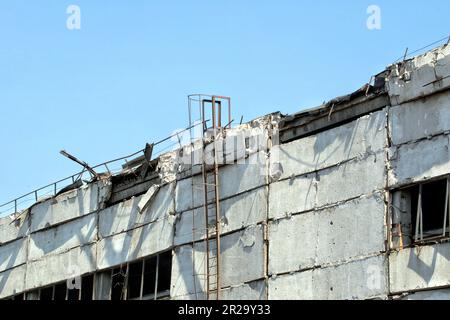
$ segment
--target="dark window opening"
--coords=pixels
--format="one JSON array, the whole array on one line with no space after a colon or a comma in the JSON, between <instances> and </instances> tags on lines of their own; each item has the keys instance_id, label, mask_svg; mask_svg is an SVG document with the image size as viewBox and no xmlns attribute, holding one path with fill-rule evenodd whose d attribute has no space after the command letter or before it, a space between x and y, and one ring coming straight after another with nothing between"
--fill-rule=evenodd
<instances>
[{"instance_id":1,"label":"dark window opening","mask_svg":"<svg viewBox=\"0 0 450 320\"><path fill-rule=\"evenodd\" d=\"M68 289L67 292L67 300L75 301L79 300L80 290L75 288L73 289Z\"/></svg>"},{"instance_id":2,"label":"dark window opening","mask_svg":"<svg viewBox=\"0 0 450 320\"><path fill-rule=\"evenodd\" d=\"M113 269L112 282L112 289L111 300L122 300L124 297L124 292L126 277L126 267L119 267L121 268L117 268Z\"/></svg>"},{"instance_id":3,"label":"dark window opening","mask_svg":"<svg viewBox=\"0 0 450 320\"><path fill-rule=\"evenodd\" d=\"M128 287L127 289L128 299L133 299L140 298L142 273L143 264L142 260L138 262L132 263L129 264L128 275Z\"/></svg>"},{"instance_id":4,"label":"dark window opening","mask_svg":"<svg viewBox=\"0 0 450 320\"><path fill-rule=\"evenodd\" d=\"M60 301L62 300L66 300L66 296L67 288L66 282L65 282L63 283L62 283L55 285L54 292L54 300Z\"/></svg>"},{"instance_id":5,"label":"dark window opening","mask_svg":"<svg viewBox=\"0 0 450 320\"><path fill-rule=\"evenodd\" d=\"M85 276L82 277L81 290L81 300L92 300L93 298L93 274Z\"/></svg>"},{"instance_id":6,"label":"dark window opening","mask_svg":"<svg viewBox=\"0 0 450 320\"><path fill-rule=\"evenodd\" d=\"M445 237L448 233L448 228L450 221L449 216L448 179L434 181L417 185L396 191L392 195L392 204L391 208L392 216L392 238L394 242L394 247L403 247L413 243Z\"/></svg>"},{"instance_id":7,"label":"dark window opening","mask_svg":"<svg viewBox=\"0 0 450 320\"><path fill-rule=\"evenodd\" d=\"M157 259L156 257L152 257L144 261L144 275L143 292L143 296L147 296L151 295L153 298L153 296L155 292L156 269L157 265Z\"/></svg>"},{"instance_id":8,"label":"dark window opening","mask_svg":"<svg viewBox=\"0 0 450 320\"><path fill-rule=\"evenodd\" d=\"M13 297L13 300L18 301L23 301L24 299L24 294L21 294L17 295Z\"/></svg>"},{"instance_id":9,"label":"dark window opening","mask_svg":"<svg viewBox=\"0 0 450 320\"><path fill-rule=\"evenodd\" d=\"M40 290L40 300L47 301L53 300L53 286L51 287L44 288Z\"/></svg>"},{"instance_id":10,"label":"dark window opening","mask_svg":"<svg viewBox=\"0 0 450 320\"><path fill-rule=\"evenodd\" d=\"M165 253L164 253L159 256L158 275L158 284L157 291L160 292L168 291L170 289L171 273L172 258L172 254L171 252L167 252Z\"/></svg>"},{"instance_id":11,"label":"dark window opening","mask_svg":"<svg viewBox=\"0 0 450 320\"><path fill-rule=\"evenodd\" d=\"M28 292L26 294L26 300L39 300L39 294L40 294L39 290L36 290Z\"/></svg>"},{"instance_id":12,"label":"dark window opening","mask_svg":"<svg viewBox=\"0 0 450 320\"><path fill-rule=\"evenodd\" d=\"M446 190L447 179L438 181L422 185L422 195L421 204L422 202L423 228L424 236L433 236L442 234L444 218ZM413 200L417 198L412 217L413 230L416 230L417 216L417 210L419 191Z\"/></svg>"}]
</instances>

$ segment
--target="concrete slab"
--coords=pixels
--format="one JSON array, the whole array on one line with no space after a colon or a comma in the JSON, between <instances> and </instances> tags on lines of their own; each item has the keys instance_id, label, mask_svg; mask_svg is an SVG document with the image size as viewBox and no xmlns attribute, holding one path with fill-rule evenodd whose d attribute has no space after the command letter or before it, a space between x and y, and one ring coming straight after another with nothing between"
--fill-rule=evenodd
<instances>
[{"instance_id":1,"label":"concrete slab","mask_svg":"<svg viewBox=\"0 0 450 320\"><path fill-rule=\"evenodd\" d=\"M448 109L450 105L450 100L447 93L441 93L429 97L425 99L415 101L390 108L389 124L392 144L397 145L416 140L426 138L433 135L441 134L450 130L450 113Z\"/></svg>"},{"instance_id":2,"label":"concrete slab","mask_svg":"<svg viewBox=\"0 0 450 320\"><path fill-rule=\"evenodd\" d=\"M204 200L202 176L198 175L193 177L181 180L177 182L175 194L175 208L176 212L182 212L198 207L202 205Z\"/></svg>"},{"instance_id":3,"label":"concrete slab","mask_svg":"<svg viewBox=\"0 0 450 320\"><path fill-rule=\"evenodd\" d=\"M369 194L374 191L384 189L385 181L385 156L384 152L378 152L357 160L345 163L340 166L324 170L318 173L319 178L317 196L317 206L319 207L339 202L345 200Z\"/></svg>"},{"instance_id":4,"label":"concrete slab","mask_svg":"<svg viewBox=\"0 0 450 320\"><path fill-rule=\"evenodd\" d=\"M386 262L384 256L376 256L342 265L326 268L318 269L292 274L288 274L270 278L268 284L269 296L269 300L328 300L326 299L338 300L367 299L382 296L387 296L388 292L386 280L387 276Z\"/></svg>"},{"instance_id":5,"label":"concrete slab","mask_svg":"<svg viewBox=\"0 0 450 320\"><path fill-rule=\"evenodd\" d=\"M450 289L436 289L438 290L423 291L410 294L401 299L404 300L450 300Z\"/></svg>"},{"instance_id":6,"label":"concrete slab","mask_svg":"<svg viewBox=\"0 0 450 320\"><path fill-rule=\"evenodd\" d=\"M269 222L269 274L277 274L296 271L329 264L335 264L375 254L385 250L384 243L386 236L384 209L384 204L381 193L365 198L361 198L336 207L294 216L290 218Z\"/></svg>"},{"instance_id":7,"label":"concrete slab","mask_svg":"<svg viewBox=\"0 0 450 320\"><path fill-rule=\"evenodd\" d=\"M226 289L222 289L221 292L220 300L224 301L239 300L266 300L266 286L264 280L260 280L258 281L250 282L250 283L232 287ZM176 300L206 300L206 293L200 293L196 295L192 294L183 296L171 297L171 299Z\"/></svg>"},{"instance_id":8,"label":"concrete slab","mask_svg":"<svg viewBox=\"0 0 450 320\"><path fill-rule=\"evenodd\" d=\"M406 291L412 291L422 289L429 289L446 286L450 285L450 243L445 243L421 247L404 249L398 252L391 253L389 257L390 281L390 290L394 293L400 293Z\"/></svg>"},{"instance_id":9,"label":"concrete slab","mask_svg":"<svg viewBox=\"0 0 450 320\"><path fill-rule=\"evenodd\" d=\"M28 290L49 285L70 279L85 274L93 272L96 270L96 244L89 245L75 248L61 254L47 256L39 260L34 261L27 264L26 280L25 285L25 290Z\"/></svg>"},{"instance_id":10,"label":"concrete slab","mask_svg":"<svg viewBox=\"0 0 450 320\"><path fill-rule=\"evenodd\" d=\"M221 238L221 256L222 270L221 275L222 287L234 286L260 279L264 277L264 253L263 230L261 226L248 227L245 231L236 232ZM191 244L175 248L172 268L171 295L175 297L182 296L186 296L205 291L205 259L206 255L204 242L195 243L194 251ZM246 268L242 268L245 264Z\"/></svg>"},{"instance_id":11,"label":"concrete slab","mask_svg":"<svg viewBox=\"0 0 450 320\"><path fill-rule=\"evenodd\" d=\"M70 249L95 242L97 237L97 214L90 214L74 220L42 231L35 232L30 235L29 255L28 260L36 260L46 255L62 253Z\"/></svg>"},{"instance_id":12,"label":"concrete slab","mask_svg":"<svg viewBox=\"0 0 450 320\"><path fill-rule=\"evenodd\" d=\"M23 237L27 235L29 230L28 215L25 214L23 219L16 224L10 216L6 217L0 218L0 245L17 239Z\"/></svg>"},{"instance_id":13,"label":"concrete slab","mask_svg":"<svg viewBox=\"0 0 450 320\"><path fill-rule=\"evenodd\" d=\"M219 172L220 194L221 199L228 197L247 191L251 190L264 185L267 183L267 158L265 152L259 152L249 156L244 163L239 163L222 167Z\"/></svg>"},{"instance_id":14,"label":"concrete slab","mask_svg":"<svg viewBox=\"0 0 450 320\"><path fill-rule=\"evenodd\" d=\"M450 172L450 155L449 142L450 136L438 136L430 140L425 140L415 143L401 146L397 148L392 148L389 153L390 162L389 177L389 187L395 187L421 181L447 174Z\"/></svg>"},{"instance_id":15,"label":"concrete slab","mask_svg":"<svg viewBox=\"0 0 450 320\"><path fill-rule=\"evenodd\" d=\"M260 188L220 202L222 224L221 233L228 233L234 231L256 224L265 220L267 216L267 187ZM200 208L182 213L176 225L174 244L179 245L189 243L193 241L193 239L197 240L204 239L206 235L204 209ZM196 229L194 233L192 229Z\"/></svg>"},{"instance_id":16,"label":"concrete slab","mask_svg":"<svg viewBox=\"0 0 450 320\"><path fill-rule=\"evenodd\" d=\"M386 111L383 110L360 118L350 123L310 136L286 144L280 145L278 152L271 152L275 155L280 155L278 160L275 156L271 156L271 163L280 162L283 169L283 173L280 178L281 179L313 172L322 169L341 163L368 153L372 153L384 149L386 138Z\"/></svg>"},{"instance_id":17,"label":"concrete slab","mask_svg":"<svg viewBox=\"0 0 450 320\"><path fill-rule=\"evenodd\" d=\"M190 295L192 299L195 299L203 293L201 292L206 292L206 274L205 269L206 263L205 261L206 257L204 244L203 242L194 244L195 248L193 251L193 245L186 245L174 248L174 254L172 260L171 285L170 294L171 292L171 297L177 297L178 300L185 296L188 300Z\"/></svg>"},{"instance_id":18,"label":"concrete slab","mask_svg":"<svg viewBox=\"0 0 450 320\"><path fill-rule=\"evenodd\" d=\"M33 232L73 219L92 213L98 210L102 205L99 200L103 197L103 194L109 191L110 186L106 185L106 186L101 182L96 182L62 194L55 198L50 199L34 206L31 211L31 225L30 230Z\"/></svg>"},{"instance_id":19,"label":"concrete slab","mask_svg":"<svg viewBox=\"0 0 450 320\"><path fill-rule=\"evenodd\" d=\"M132 261L164 251L172 247L173 243L173 231L174 217L167 217L157 221L132 230L103 239L98 242L98 269L104 269L113 267L129 261Z\"/></svg>"},{"instance_id":20,"label":"concrete slab","mask_svg":"<svg viewBox=\"0 0 450 320\"><path fill-rule=\"evenodd\" d=\"M269 218L279 218L284 217L290 214L303 212L314 208L316 204L317 190L317 182L314 174L304 176L269 184ZM292 201L287 201L287 199L296 199Z\"/></svg>"},{"instance_id":21,"label":"concrete slab","mask_svg":"<svg viewBox=\"0 0 450 320\"><path fill-rule=\"evenodd\" d=\"M8 297L24 291L25 289L25 282L26 264L21 266L17 267L0 273L0 299Z\"/></svg>"},{"instance_id":22,"label":"concrete slab","mask_svg":"<svg viewBox=\"0 0 450 320\"><path fill-rule=\"evenodd\" d=\"M138 212L138 205L142 197L143 196L136 197L107 208L99 212L99 232L101 237L103 238L129 230L155 221L171 214L174 212L174 198L175 182L164 186L158 191L148 208L141 214Z\"/></svg>"},{"instance_id":23,"label":"concrete slab","mask_svg":"<svg viewBox=\"0 0 450 320\"><path fill-rule=\"evenodd\" d=\"M257 188L266 184L267 176L267 160L265 152L258 152L245 159L245 163L238 163L221 167L219 171L220 197L222 199ZM178 182L176 188L175 204L177 212L183 212L203 205L204 199L202 176L193 176L194 191L192 195L192 178L185 179Z\"/></svg>"},{"instance_id":24,"label":"concrete slab","mask_svg":"<svg viewBox=\"0 0 450 320\"><path fill-rule=\"evenodd\" d=\"M411 60L391 66L391 73L388 77L386 85L391 101L392 105L396 105L427 96L450 87L450 46L446 45L426 53Z\"/></svg>"},{"instance_id":25,"label":"concrete slab","mask_svg":"<svg viewBox=\"0 0 450 320\"><path fill-rule=\"evenodd\" d=\"M17 240L16 240L7 244L0 246L0 272L4 271L25 263L27 261L27 257L28 239L26 238L22 238Z\"/></svg>"}]
</instances>

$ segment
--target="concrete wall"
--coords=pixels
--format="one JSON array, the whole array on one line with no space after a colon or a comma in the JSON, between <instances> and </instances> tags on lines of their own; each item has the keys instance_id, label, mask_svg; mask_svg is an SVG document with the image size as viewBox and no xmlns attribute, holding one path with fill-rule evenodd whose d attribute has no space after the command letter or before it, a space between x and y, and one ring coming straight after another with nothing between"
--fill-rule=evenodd
<instances>
[{"instance_id":1,"label":"concrete wall","mask_svg":"<svg viewBox=\"0 0 450 320\"><path fill-rule=\"evenodd\" d=\"M235 163L221 165L219 170L220 192L222 290L222 299L373 299L402 298L406 299L447 298L450 285L448 260L450 248L447 242L393 250L388 249L390 232L389 192L411 184L450 174L449 136L450 132L449 94L449 50L448 46L387 69L386 88L392 103L378 111L351 119L337 126L279 146L274 145L279 116L267 116L230 131L220 149L225 158L231 139L237 138L238 144L245 147ZM166 251L173 252L170 295L172 299L188 299L205 298L205 226L203 206L204 197L202 181L198 165L194 169L182 162L179 151L162 155L154 178L146 184L161 183L144 213L138 209L146 197L142 188L127 187L121 202L108 207L112 186L108 178L35 204L14 223L10 217L0 219L0 298L115 266ZM255 132L264 138L246 146L245 134Z\"/></svg>"},{"instance_id":2,"label":"concrete wall","mask_svg":"<svg viewBox=\"0 0 450 320\"><path fill-rule=\"evenodd\" d=\"M222 287L227 288L261 279L265 277L264 270L264 253L263 228L260 224L259 226L250 226L244 230L221 237L221 279ZM206 257L205 246L204 242L200 242L193 245L185 245L175 249L172 268L172 281L171 296L176 299L191 295L200 294L205 291L205 273L203 261Z\"/></svg>"},{"instance_id":3,"label":"concrete wall","mask_svg":"<svg viewBox=\"0 0 450 320\"><path fill-rule=\"evenodd\" d=\"M280 162L284 171L280 181L270 184L269 205L269 217L273 219L268 225L269 235L268 273L271 277L268 283L269 299L361 299L379 296L387 297L388 291L386 278L386 222L384 196L383 190L385 185L385 156L384 152L386 143L387 111L382 110L337 128L321 132L316 135L297 140L280 147ZM383 280L377 288L368 288L366 271L375 265Z\"/></svg>"},{"instance_id":4,"label":"concrete wall","mask_svg":"<svg viewBox=\"0 0 450 320\"><path fill-rule=\"evenodd\" d=\"M444 46L407 62L403 66L391 66L391 73L388 79L388 85L392 106L389 110L389 128L391 145L388 151L388 188L392 190L450 174L449 134L450 130L450 115L449 111L450 102L448 90L450 86L448 77L450 73L449 46ZM440 288L450 286L450 275L448 271L449 245L445 240L440 243L431 243L391 251L389 255L389 271L390 293L407 299L433 299L448 298L446 289Z\"/></svg>"}]
</instances>

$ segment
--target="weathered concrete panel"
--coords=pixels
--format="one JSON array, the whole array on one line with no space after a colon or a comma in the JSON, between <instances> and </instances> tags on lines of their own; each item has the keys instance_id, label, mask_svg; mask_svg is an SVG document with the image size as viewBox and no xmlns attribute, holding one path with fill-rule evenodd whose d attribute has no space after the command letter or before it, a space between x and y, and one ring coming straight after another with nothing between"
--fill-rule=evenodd
<instances>
[{"instance_id":1,"label":"weathered concrete panel","mask_svg":"<svg viewBox=\"0 0 450 320\"><path fill-rule=\"evenodd\" d=\"M232 196L239 193L253 189L266 184L267 174L267 158L265 152L260 152L250 155L245 161L245 163L239 163L222 167L219 172L220 194L221 199Z\"/></svg>"},{"instance_id":2,"label":"weathered concrete panel","mask_svg":"<svg viewBox=\"0 0 450 320\"><path fill-rule=\"evenodd\" d=\"M369 194L376 190L383 189L385 184L385 157L384 152L378 152L374 154L355 161L348 162L338 167L328 169L318 172L319 178L317 196L317 206L319 207L330 204L357 197L361 195Z\"/></svg>"},{"instance_id":3,"label":"weathered concrete panel","mask_svg":"<svg viewBox=\"0 0 450 320\"><path fill-rule=\"evenodd\" d=\"M386 235L384 209L384 203L380 193L368 198L362 198L334 207L319 211L307 213L269 223L269 274L276 274L289 272L346 261L360 257L372 255L385 250L384 242Z\"/></svg>"},{"instance_id":4,"label":"weathered concrete panel","mask_svg":"<svg viewBox=\"0 0 450 320\"><path fill-rule=\"evenodd\" d=\"M174 248L174 254L172 260L171 285L171 297L177 297L177 299L182 299L181 297L193 295L193 299L200 294L205 291L206 285L205 269L206 263L205 258L206 260L205 247L202 241L201 243L194 243L195 249L194 251L192 245L187 245Z\"/></svg>"},{"instance_id":5,"label":"weathered concrete panel","mask_svg":"<svg viewBox=\"0 0 450 320\"><path fill-rule=\"evenodd\" d=\"M437 290L433 290L417 292L415 293L409 294L402 299L403 300L450 300L450 289L439 289Z\"/></svg>"},{"instance_id":6,"label":"weathered concrete panel","mask_svg":"<svg viewBox=\"0 0 450 320\"><path fill-rule=\"evenodd\" d=\"M262 226L252 226L243 231L238 232L225 236L221 238L221 258L222 270L221 275L222 287L233 286L259 279L264 277L264 253L263 230ZM172 297L187 296L191 294L200 293L205 291L205 259L206 255L204 242L200 242L195 244L194 252L192 252L192 245L187 245L178 247L174 250L174 254L172 268L171 293ZM195 261L195 278L193 275L193 261Z\"/></svg>"},{"instance_id":7,"label":"weathered concrete panel","mask_svg":"<svg viewBox=\"0 0 450 320\"><path fill-rule=\"evenodd\" d=\"M377 256L342 265L308 271L280 276L270 278L268 284L269 296L269 300L328 300L366 299L377 297L386 297L388 293L386 280L387 276L386 262L384 256Z\"/></svg>"},{"instance_id":8,"label":"weathered concrete panel","mask_svg":"<svg viewBox=\"0 0 450 320\"><path fill-rule=\"evenodd\" d=\"M31 232L33 232L69 220L89 214L98 210L102 200L109 191L110 186L100 181L100 182L90 184L78 189L73 190L60 195L58 197L47 200L34 206L31 211Z\"/></svg>"},{"instance_id":9,"label":"weathered concrete panel","mask_svg":"<svg viewBox=\"0 0 450 320\"><path fill-rule=\"evenodd\" d=\"M25 282L26 264L21 266L17 267L0 273L0 299L11 296L24 291L25 289Z\"/></svg>"},{"instance_id":10,"label":"weathered concrete panel","mask_svg":"<svg viewBox=\"0 0 450 320\"><path fill-rule=\"evenodd\" d=\"M389 186L391 187L414 182L422 181L430 178L448 174L450 171L450 161L449 136L438 136L430 140L424 140L417 143L404 145L397 148L392 148L389 153L390 166L389 173Z\"/></svg>"},{"instance_id":11,"label":"weathered concrete panel","mask_svg":"<svg viewBox=\"0 0 450 320\"><path fill-rule=\"evenodd\" d=\"M280 218L293 213L297 213L313 209L315 207L317 192L317 182L314 174L304 176L269 184L269 218Z\"/></svg>"},{"instance_id":12,"label":"weathered concrete panel","mask_svg":"<svg viewBox=\"0 0 450 320\"><path fill-rule=\"evenodd\" d=\"M426 53L404 63L391 66L391 73L388 77L387 82L387 86L392 105L402 104L402 103L430 95L438 91L446 89L450 87L450 46L446 45Z\"/></svg>"},{"instance_id":13,"label":"weathered concrete panel","mask_svg":"<svg viewBox=\"0 0 450 320\"><path fill-rule=\"evenodd\" d=\"M222 269L221 274L223 287L231 286L258 279L264 277L264 252L263 227L259 225L247 228L245 231L235 233L221 238L221 247ZM248 266L245 268L242 266Z\"/></svg>"},{"instance_id":14,"label":"weathered concrete panel","mask_svg":"<svg viewBox=\"0 0 450 320\"><path fill-rule=\"evenodd\" d=\"M88 273L94 272L96 269L96 244L89 245L75 248L71 250L61 254L47 256L39 260L27 263L26 282L26 290L32 289L45 286L69 279Z\"/></svg>"},{"instance_id":15,"label":"weathered concrete panel","mask_svg":"<svg viewBox=\"0 0 450 320\"><path fill-rule=\"evenodd\" d=\"M223 290L221 298L223 300L266 300L266 287L265 280L261 280L259 281L252 282L243 285L232 287L228 289Z\"/></svg>"},{"instance_id":16,"label":"weathered concrete panel","mask_svg":"<svg viewBox=\"0 0 450 320\"><path fill-rule=\"evenodd\" d=\"M390 288L391 292L396 293L407 291L445 286L450 285L450 243L413 248L410 248L391 253L389 257L390 275Z\"/></svg>"},{"instance_id":17,"label":"weathered concrete panel","mask_svg":"<svg viewBox=\"0 0 450 320\"><path fill-rule=\"evenodd\" d=\"M266 219L267 213L267 191L266 187L260 188L220 202L222 225L221 229L222 233L227 233L241 229L258 223ZM182 213L179 220L176 225L175 236L174 241L175 245L185 244L193 241L193 233L195 233L195 240L205 239L206 234L206 230L204 230L205 222L204 210L202 206L200 208ZM193 213L194 219L195 232L193 232Z\"/></svg>"},{"instance_id":18,"label":"weathered concrete panel","mask_svg":"<svg viewBox=\"0 0 450 320\"><path fill-rule=\"evenodd\" d=\"M450 130L450 114L449 110L450 104L448 93L442 93L420 100L390 108L390 119L389 123L392 143L395 145L402 144L411 141L428 137L446 132Z\"/></svg>"},{"instance_id":19,"label":"weathered concrete panel","mask_svg":"<svg viewBox=\"0 0 450 320\"><path fill-rule=\"evenodd\" d=\"M176 212L182 212L202 205L204 200L202 176L198 175L191 178L184 179L177 182L175 194L175 208Z\"/></svg>"},{"instance_id":20,"label":"weathered concrete panel","mask_svg":"<svg viewBox=\"0 0 450 320\"><path fill-rule=\"evenodd\" d=\"M62 253L63 252L76 247L92 243L96 240L97 228L97 214L91 214L81 218L41 231L30 234L29 256L28 260L35 260L40 258L45 255Z\"/></svg>"},{"instance_id":21,"label":"weathered concrete panel","mask_svg":"<svg viewBox=\"0 0 450 320\"><path fill-rule=\"evenodd\" d=\"M131 261L154 254L169 249L173 244L173 231L174 217L171 216L129 231L103 239L98 244L98 269L104 269L113 267L126 262Z\"/></svg>"},{"instance_id":22,"label":"weathered concrete panel","mask_svg":"<svg viewBox=\"0 0 450 320\"><path fill-rule=\"evenodd\" d=\"M148 208L141 214L139 213L138 206L139 202L142 198L142 196L136 197L107 208L99 212L99 228L100 236L103 238L129 230L155 221L169 215L174 212L174 194L175 184L171 183L161 188L155 196Z\"/></svg>"},{"instance_id":23,"label":"weathered concrete panel","mask_svg":"<svg viewBox=\"0 0 450 320\"><path fill-rule=\"evenodd\" d=\"M363 197L336 207L317 212L318 220L318 232L317 261L319 265L326 265L330 263L347 261L352 259L382 252L386 250L385 243L387 238L387 234L384 199L382 193L376 193L368 197Z\"/></svg>"},{"instance_id":24,"label":"weathered concrete panel","mask_svg":"<svg viewBox=\"0 0 450 320\"><path fill-rule=\"evenodd\" d=\"M0 272L14 267L25 263L27 259L27 255L28 239L26 238L22 238L4 245L0 246Z\"/></svg>"},{"instance_id":25,"label":"weathered concrete panel","mask_svg":"<svg viewBox=\"0 0 450 320\"><path fill-rule=\"evenodd\" d=\"M384 110L360 118L350 123L301 139L285 144L279 146L279 150L274 154L279 156L279 161L275 157L271 157L271 162L280 162L283 169L283 173L280 179L312 172L332 166L368 153L372 153L383 149L385 144L386 136L386 111Z\"/></svg>"},{"instance_id":26,"label":"weathered concrete panel","mask_svg":"<svg viewBox=\"0 0 450 320\"><path fill-rule=\"evenodd\" d=\"M220 197L222 199L247 191L251 190L266 184L267 170L267 160L264 152L259 152L246 158L244 163L238 163L221 167L219 171ZM203 184L201 174L193 177L194 190L192 195L192 178L184 179L178 182L176 187L175 204L175 208L177 212L183 212L202 205L204 201Z\"/></svg>"},{"instance_id":27,"label":"weathered concrete panel","mask_svg":"<svg viewBox=\"0 0 450 320\"><path fill-rule=\"evenodd\" d=\"M235 300L266 300L266 286L264 280L256 281L224 289L221 290L220 300L224 301ZM194 294L182 296L172 297L173 300L206 300L207 298L205 293L199 293L196 295Z\"/></svg>"},{"instance_id":28,"label":"weathered concrete panel","mask_svg":"<svg viewBox=\"0 0 450 320\"><path fill-rule=\"evenodd\" d=\"M0 218L0 245L14 240L18 238L23 237L28 234L29 227L28 224L28 220L25 219L17 222L17 225L9 216L7 217ZM25 214L24 217L28 217Z\"/></svg>"}]
</instances>

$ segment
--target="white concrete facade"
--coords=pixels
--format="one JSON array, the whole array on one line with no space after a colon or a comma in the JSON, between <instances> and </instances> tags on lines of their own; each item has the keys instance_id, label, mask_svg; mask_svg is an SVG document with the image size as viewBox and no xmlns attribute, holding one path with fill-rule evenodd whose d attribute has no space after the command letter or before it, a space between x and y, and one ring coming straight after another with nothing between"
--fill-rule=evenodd
<instances>
[{"instance_id":1,"label":"white concrete facade","mask_svg":"<svg viewBox=\"0 0 450 320\"><path fill-rule=\"evenodd\" d=\"M431 243L394 249L390 248L391 230L390 194L397 189L450 174L450 48L446 46L387 69L385 94L390 98L391 103L333 126L280 145L274 144L274 131L280 123L280 116L270 115L241 128L250 132L256 128L265 141L245 151L236 163L222 165L219 170L221 215L221 299L406 299L449 298L450 282L449 264L450 246L446 239ZM79 276L101 271L165 252L172 253L170 299L205 299L205 240L202 180L198 170L191 173L174 152L161 157L159 166L161 182L143 213L138 209L146 197L141 193L110 205L108 200L113 188L111 181L106 178L33 205L15 221L8 217L0 219L0 299ZM237 134L238 129L234 129L226 139ZM277 175L272 172L274 166L280 170ZM245 145L245 140L240 138L239 145Z\"/></svg>"}]
</instances>

